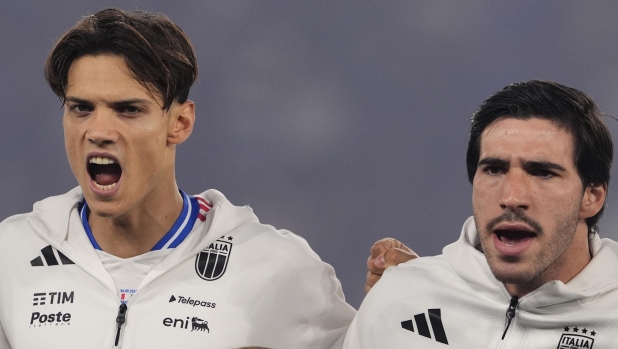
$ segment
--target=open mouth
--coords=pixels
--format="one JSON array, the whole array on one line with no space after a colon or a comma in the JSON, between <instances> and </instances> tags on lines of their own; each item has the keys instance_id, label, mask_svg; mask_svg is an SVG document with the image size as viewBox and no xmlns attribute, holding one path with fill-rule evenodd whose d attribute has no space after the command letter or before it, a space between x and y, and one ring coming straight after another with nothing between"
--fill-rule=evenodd
<instances>
[{"instance_id":1,"label":"open mouth","mask_svg":"<svg viewBox=\"0 0 618 349\"><path fill-rule=\"evenodd\" d=\"M537 235L534 232L522 230L496 230L494 232L500 241L504 244L508 246L515 246L533 238Z\"/></svg>"},{"instance_id":2,"label":"open mouth","mask_svg":"<svg viewBox=\"0 0 618 349\"><path fill-rule=\"evenodd\" d=\"M97 189L106 191L114 189L118 183L122 174L121 166L114 159L106 157L91 157L88 161L87 170Z\"/></svg>"}]
</instances>

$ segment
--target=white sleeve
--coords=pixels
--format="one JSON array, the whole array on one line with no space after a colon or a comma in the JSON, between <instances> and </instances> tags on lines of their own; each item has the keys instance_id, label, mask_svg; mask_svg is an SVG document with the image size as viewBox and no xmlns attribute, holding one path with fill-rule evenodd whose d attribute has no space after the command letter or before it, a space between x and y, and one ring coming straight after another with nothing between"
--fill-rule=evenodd
<instances>
[{"instance_id":1,"label":"white sleeve","mask_svg":"<svg viewBox=\"0 0 618 349\"><path fill-rule=\"evenodd\" d=\"M289 337L282 345L273 347L300 348L312 348L341 349L343 345L343 339L350 323L355 315L355 309L346 303L339 280L336 278L334 270L331 265L315 259L306 264L304 268L290 268L282 274L280 280L287 280L286 285L281 283L277 286L287 290L284 295L280 294L277 298L279 304L282 308L287 323L293 326L288 327Z\"/></svg>"},{"instance_id":2,"label":"white sleeve","mask_svg":"<svg viewBox=\"0 0 618 349\"><path fill-rule=\"evenodd\" d=\"M253 302L245 307L246 312L256 316L248 320L252 323L252 330L249 336L248 344L271 348L302 349L312 348L321 349L341 349L345 333L356 312L354 308L346 303L340 283L332 266L325 263L312 251L304 239L281 230L277 235L270 233L260 245L261 253L265 258L253 268L253 272L244 276L244 282L255 285L254 291L259 298L259 302Z\"/></svg>"},{"instance_id":3,"label":"white sleeve","mask_svg":"<svg viewBox=\"0 0 618 349\"><path fill-rule=\"evenodd\" d=\"M4 330L1 323L0 324L0 349L11 349L11 348L6 337Z\"/></svg>"},{"instance_id":4,"label":"white sleeve","mask_svg":"<svg viewBox=\"0 0 618 349\"><path fill-rule=\"evenodd\" d=\"M334 269L326 263L322 262L323 266L321 285L322 290L318 291L331 297L330 302L325 303L322 315L315 319L315 327L321 332L325 334L324 343L328 345L326 348L335 349L342 349L343 343L349 325L356 314L356 310L346 302L339 280L336 278Z\"/></svg>"},{"instance_id":5,"label":"white sleeve","mask_svg":"<svg viewBox=\"0 0 618 349\"><path fill-rule=\"evenodd\" d=\"M374 285L364 299L359 309L346 334L342 349L364 349L387 348L415 348L408 343L399 343L392 335L391 330L387 324L390 320L389 313L393 313L393 308L399 306L391 301L392 291L397 285L392 282L392 268L388 268L385 272L379 282Z\"/></svg>"}]
</instances>

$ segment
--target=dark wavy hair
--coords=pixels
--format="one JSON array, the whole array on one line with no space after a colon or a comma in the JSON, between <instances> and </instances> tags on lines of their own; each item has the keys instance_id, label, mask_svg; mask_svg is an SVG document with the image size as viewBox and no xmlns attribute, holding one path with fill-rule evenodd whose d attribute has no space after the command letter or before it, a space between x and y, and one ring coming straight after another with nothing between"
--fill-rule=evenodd
<instances>
[{"instance_id":1,"label":"dark wavy hair","mask_svg":"<svg viewBox=\"0 0 618 349\"><path fill-rule=\"evenodd\" d=\"M85 55L93 55L110 54L122 56L133 77L149 91L158 94L163 102L162 109L168 109L174 101L182 103L187 100L190 88L197 79L197 62L194 50L188 38L181 29L164 15L141 11L127 12L117 9L106 9L82 18L79 22L60 37L47 58L44 72L46 80L55 94L64 102L69 69L72 63L78 58Z\"/></svg>"},{"instance_id":2,"label":"dark wavy hair","mask_svg":"<svg viewBox=\"0 0 618 349\"><path fill-rule=\"evenodd\" d=\"M531 80L510 85L497 92L482 103L480 107L472 116L472 124L466 159L467 164L468 180L472 183L477 170L480 153L480 141L483 131L490 125L500 118L506 117L521 119L539 118L549 120L559 127L568 131L574 137L574 162L584 188L601 185L607 188L610 180L613 155L613 145L610 132L603 119L603 115L590 97L581 91L554 82ZM597 223L604 210L605 206L594 216L586 219L590 234L598 231Z\"/></svg>"}]
</instances>

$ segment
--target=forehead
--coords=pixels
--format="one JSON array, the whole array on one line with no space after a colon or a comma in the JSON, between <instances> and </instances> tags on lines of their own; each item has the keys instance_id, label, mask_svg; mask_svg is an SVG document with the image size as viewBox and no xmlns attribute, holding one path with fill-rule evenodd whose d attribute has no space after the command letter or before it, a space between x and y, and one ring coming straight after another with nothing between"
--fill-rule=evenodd
<instances>
[{"instance_id":1,"label":"forehead","mask_svg":"<svg viewBox=\"0 0 618 349\"><path fill-rule=\"evenodd\" d=\"M151 93L133 77L125 62L124 57L117 55L104 54L100 55L88 55L77 58L71 65L68 74L66 92L67 97L76 97L85 99L106 100L112 101L131 98L154 99Z\"/></svg>"},{"instance_id":2,"label":"forehead","mask_svg":"<svg viewBox=\"0 0 618 349\"><path fill-rule=\"evenodd\" d=\"M551 161L574 168L574 139L571 133L565 129L557 126L554 122L539 118L520 119L509 117L505 117L497 120L486 128L481 135L480 148L480 159L488 157L497 157L505 160L540 161Z\"/></svg>"}]
</instances>

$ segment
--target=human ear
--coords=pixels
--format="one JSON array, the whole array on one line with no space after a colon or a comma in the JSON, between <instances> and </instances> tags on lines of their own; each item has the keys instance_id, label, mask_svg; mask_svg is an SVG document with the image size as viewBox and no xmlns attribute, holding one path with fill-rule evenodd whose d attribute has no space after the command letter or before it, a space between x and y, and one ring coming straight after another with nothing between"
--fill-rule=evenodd
<instances>
[{"instance_id":1,"label":"human ear","mask_svg":"<svg viewBox=\"0 0 618 349\"><path fill-rule=\"evenodd\" d=\"M168 144L179 144L185 141L190 135L193 129L195 118L195 106L194 102L187 100L185 103L173 105L170 109L170 119L168 127L168 131L167 140Z\"/></svg>"},{"instance_id":2,"label":"human ear","mask_svg":"<svg viewBox=\"0 0 618 349\"><path fill-rule=\"evenodd\" d=\"M598 213L602 208L604 204L607 193L607 185L589 185L585 190L582 198L582 202L580 210L579 218L584 219L592 217Z\"/></svg>"}]
</instances>

